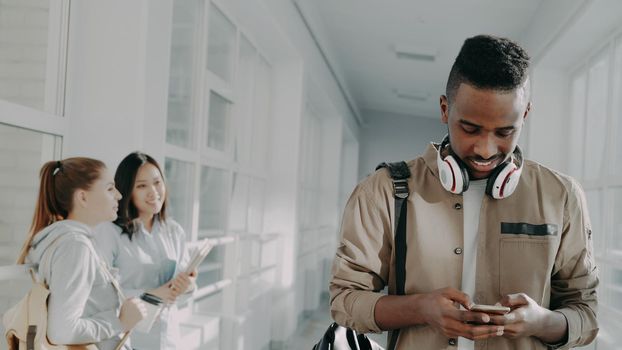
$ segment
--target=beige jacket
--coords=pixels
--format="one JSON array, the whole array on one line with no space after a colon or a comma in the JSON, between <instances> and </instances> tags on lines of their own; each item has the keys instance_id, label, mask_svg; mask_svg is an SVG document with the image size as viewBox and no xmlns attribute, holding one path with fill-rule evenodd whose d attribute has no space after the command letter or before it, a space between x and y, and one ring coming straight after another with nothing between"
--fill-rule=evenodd
<instances>
[{"instance_id":1,"label":"beige jacket","mask_svg":"<svg viewBox=\"0 0 622 350\"><path fill-rule=\"evenodd\" d=\"M596 315L598 276L592 252L591 227L582 188L571 178L555 172L535 162L526 161L516 192L506 199L498 200L485 196L482 204L479 225L476 279L476 293L472 297L476 304L494 304L506 294L524 292L542 306L563 313L568 322L568 340L564 348L586 344L593 340L598 331ZM341 242L334 260L330 285L331 316L340 324L364 332L382 332L374 320L374 304L383 295L380 291L387 285L391 294L395 291L393 240L394 230L394 203L391 178L386 170L380 170L364 180L356 187L347 204L343 217ZM412 175L409 181L407 228L406 294L423 293L446 287L461 289L462 261L463 233L462 195L454 195L443 189L438 178L435 147L430 145L423 156L408 162ZM401 330L397 349L455 349L454 342L428 326L417 326ZM500 337L476 342L476 349L547 349L546 345L532 336L515 340Z\"/></svg>"}]
</instances>

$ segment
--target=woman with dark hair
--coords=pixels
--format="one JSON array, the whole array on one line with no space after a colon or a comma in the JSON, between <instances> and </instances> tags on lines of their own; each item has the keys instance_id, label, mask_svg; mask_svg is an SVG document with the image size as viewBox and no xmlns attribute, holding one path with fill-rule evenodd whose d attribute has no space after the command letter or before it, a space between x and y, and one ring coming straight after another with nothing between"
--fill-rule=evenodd
<instances>
[{"instance_id":1,"label":"woman with dark hair","mask_svg":"<svg viewBox=\"0 0 622 350\"><path fill-rule=\"evenodd\" d=\"M17 262L39 264L38 274L49 287L47 334L49 341L56 345L95 344L98 349L114 349L120 340L119 335L131 329L145 316L145 305L135 297L125 300L120 308L118 295L93 248L93 227L103 222L115 219L120 195L116 189L111 175L101 161L88 158L70 158L60 161L51 161L44 164L40 172L40 187L32 225ZM122 349L131 349L127 343Z\"/></svg>"},{"instance_id":2,"label":"woman with dark hair","mask_svg":"<svg viewBox=\"0 0 622 350\"><path fill-rule=\"evenodd\" d=\"M193 291L196 272L189 274L184 270L189 259L186 247L186 234L178 223L166 216L167 192L163 174L157 161L148 155L141 152L133 152L124 158L119 165L115 174L115 182L123 197L119 204L117 221L102 224L97 227L98 234L97 241L100 254L111 266L119 270L120 282L123 291L129 296L139 296L146 292L162 299L165 303L158 318L148 333L136 331L131 335L133 349L175 349L179 339L179 329L176 304L178 296Z\"/></svg>"}]
</instances>

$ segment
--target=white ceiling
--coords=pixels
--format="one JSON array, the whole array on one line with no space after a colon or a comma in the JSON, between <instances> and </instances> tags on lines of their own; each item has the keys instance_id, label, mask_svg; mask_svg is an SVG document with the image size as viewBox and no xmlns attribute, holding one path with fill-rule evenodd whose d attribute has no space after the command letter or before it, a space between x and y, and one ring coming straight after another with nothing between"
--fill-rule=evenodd
<instances>
[{"instance_id":1,"label":"white ceiling","mask_svg":"<svg viewBox=\"0 0 622 350\"><path fill-rule=\"evenodd\" d=\"M331 65L339 77L364 121L371 110L413 116L439 118L438 97L444 93L446 80L451 66L465 38L478 34L485 33L508 37L520 42L544 0L439 0L433 1L411 0L298 0L305 8L305 18L310 12L315 17L310 26ZM434 61L422 61L397 58L394 49L397 44L437 52ZM426 96L423 100L397 97L396 90L401 90L407 93Z\"/></svg>"}]
</instances>

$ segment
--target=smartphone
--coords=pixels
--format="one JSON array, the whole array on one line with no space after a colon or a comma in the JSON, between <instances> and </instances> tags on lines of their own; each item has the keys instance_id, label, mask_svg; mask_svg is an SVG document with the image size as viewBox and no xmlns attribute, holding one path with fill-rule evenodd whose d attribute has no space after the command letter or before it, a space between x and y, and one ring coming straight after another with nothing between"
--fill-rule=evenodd
<instances>
[{"instance_id":1,"label":"smartphone","mask_svg":"<svg viewBox=\"0 0 622 350\"><path fill-rule=\"evenodd\" d=\"M489 305L482 305L476 304L471 307L470 311L482 312L490 314L495 314L502 315L507 313L511 310L510 308L505 306Z\"/></svg>"}]
</instances>

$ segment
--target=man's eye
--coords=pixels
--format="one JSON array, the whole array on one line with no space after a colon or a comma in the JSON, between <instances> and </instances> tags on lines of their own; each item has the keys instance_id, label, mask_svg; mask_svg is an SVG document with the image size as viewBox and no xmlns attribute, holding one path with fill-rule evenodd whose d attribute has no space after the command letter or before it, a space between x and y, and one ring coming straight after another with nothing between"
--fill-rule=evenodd
<instances>
[{"instance_id":1,"label":"man's eye","mask_svg":"<svg viewBox=\"0 0 622 350\"><path fill-rule=\"evenodd\" d=\"M511 136L514 132L514 130L501 130L503 131L498 131L497 134L501 137L507 137Z\"/></svg>"},{"instance_id":2,"label":"man's eye","mask_svg":"<svg viewBox=\"0 0 622 350\"><path fill-rule=\"evenodd\" d=\"M467 133L469 134L473 134L477 132L478 130L478 128L466 126L463 126L463 130Z\"/></svg>"}]
</instances>

